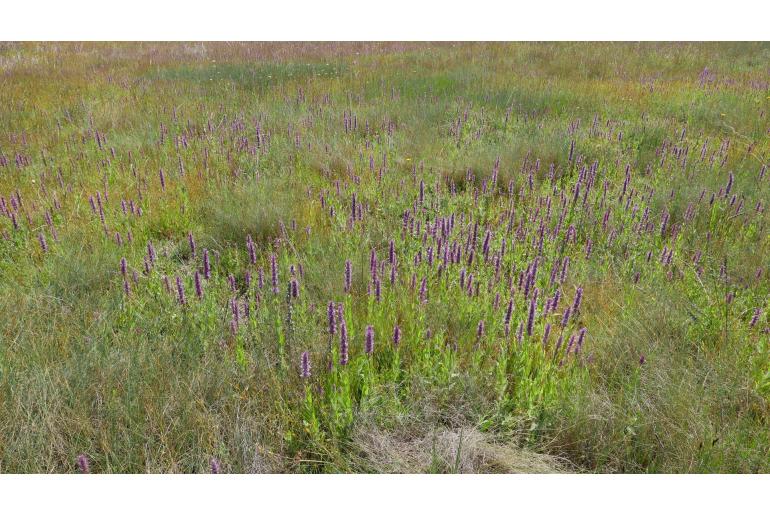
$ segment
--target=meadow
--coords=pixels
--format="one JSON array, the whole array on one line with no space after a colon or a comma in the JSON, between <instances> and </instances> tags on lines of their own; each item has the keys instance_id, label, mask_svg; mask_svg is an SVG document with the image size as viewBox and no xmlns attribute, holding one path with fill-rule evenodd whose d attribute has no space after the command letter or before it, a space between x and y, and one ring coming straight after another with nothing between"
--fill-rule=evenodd
<instances>
[{"instance_id":1,"label":"meadow","mask_svg":"<svg viewBox=\"0 0 770 515\"><path fill-rule=\"evenodd\" d=\"M4 43L0 45L0 473L310 473L457 472L770 473L770 216L770 45L762 43L173 43Z\"/></svg>"}]
</instances>

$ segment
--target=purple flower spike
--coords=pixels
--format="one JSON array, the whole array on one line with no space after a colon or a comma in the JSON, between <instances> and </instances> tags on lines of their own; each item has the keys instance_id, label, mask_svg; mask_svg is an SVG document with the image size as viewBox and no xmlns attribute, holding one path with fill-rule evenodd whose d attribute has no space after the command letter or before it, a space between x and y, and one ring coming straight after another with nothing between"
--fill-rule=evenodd
<instances>
[{"instance_id":1,"label":"purple flower spike","mask_svg":"<svg viewBox=\"0 0 770 515\"><path fill-rule=\"evenodd\" d=\"M151 241L148 241L147 248L148 252L148 256L150 260L150 264L154 265L156 260L156 253Z\"/></svg>"},{"instance_id":2,"label":"purple flower spike","mask_svg":"<svg viewBox=\"0 0 770 515\"><path fill-rule=\"evenodd\" d=\"M340 364L344 366L348 364L349 360L349 350L348 337L347 330L345 322L343 317L340 324Z\"/></svg>"},{"instance_id":3,"label":"purple flower spike","mask_svg":"<svg viewBox=\"0 0 770 515\"><path fill-rule=\"evenodd\" d=\"M203 263L204 279L209 280L211 276L211 269L209 257L209 253L207 249L204 249L203 254Z\"/></svg>"},{"instance_id":4,"label":"purple flower spike","mask_svg":"<svg viewBox=\"0 0 770 515\"><path fill-rule=\"evenodd\" d=\"M301 356L301 378L309 378L311 374L311 369L308 351L304 351Z\"/></svg>"},{"instance_id":5,"label":"purple flower spike","mask_svg":"<svg viewBox=\"0 0 770 515\"><path fill-rule=\"evenodd\" d=\"M328 327L328 331L330 335L336 334L335 311L335 306L333 301L329 301L327 308Z\"/></svg>"},{"instance_id":6,"label":"purple flower spike","mask_svg":"<svg viewBox=\"0 0 770 515\"><path fill-rule=\"evenodd\" d=\"M365 336L365 350L366 354L371 355L374 349L374 328L370 325L366 327Z\"/></svg>"},{"instance_id":7,"label":"purple flower spike","mask_svg":"<svg viewBox=\"0 0 770 515\"><path fill-rule=\"evenodd\" d=\"M536 299L533 297L530 302L530 307L528 315L527 326L527 335L530 336L532 335L536 308Z\"/></svg>"},{"instance_id":8,"label":"purple flower spike","mask_svg":"<svg viewBox=\"0 0 770 515\"><path fill-rule=\"evenodd\" d=\"M216 458L212 458L210 461L211 473L214 474L220 474L221 472L221 465L220 461Z\"/></svg>"},{"instance_id":9,"label":"purple flower spike","mask_svg":"<svg viewBox=\"0 0 770 515\"><path fill-rule=\"evenodd\" d=\"M396 324L394 328L393 337L393 341L394 347L398 347L401 339L401 331L400 327Z\"/></svg>"},{"instance_id":10,"label":"purple flower spike","mask_svg":"<svg viewBox=\"0 0 770 515\"><path fill-rule=\"evenodd\" d=\"M201 277L198 271L196 271L194 275L194 283L195 287L196 295L198 299L202 299L203 297L203 290L201 282Z\"/></svg>"},{"instance_id":11,"label":"purple flower spike","mask_svg":"<svg viewBox=\"0 0 770 515\"><path fill-rule=\"evenodd\" d=\"M80 472L86 474L90 473L90 467L89 458L84 454L80 454L77 458L77 464Z\"/></svg>"},{"instance_id":12,"label":"purple flower spike","mask_svg":"<svg viewBox=\"0 0 770 515\"><path fill-rule=\"evenodd\" d=\"M757 323L762 313L762 309L760 308L756 308L753 316L750 322L750 327L754 327Z\"/></svg>"},{"instance_id":13,"label":"purple flower spike","mask_svg":"<svg viewBox=\"0 0 770 515\"><path fill-rule=\"evenodd\" d=\"M196 257L196 246L192 232L188 232L188 240L191 252L191 257L194 258Z\"/></svg>"},{"instance_id":14,"label":"purple flower spike","mask_svg":"<svg viewBox=\"0 0 770 515\"><path fill-rule=\"evenodd\" d=\"M120 269L121 273L125 278L127 275L127 262L125 258L126 257L122 257L120 261Z\"/></svg>"},{"instance_id":15,"label":"purple flower spike","mask_svg":"<svg viewBox=\"0 0 770 515\"><path fill-rule=\"evenodd\" d=\"M579 309L581 302L583 293L583 289L582 287L578 287L576 292L575 297L572 308L572 313L577 313Z\"/></svg>"},{"instance_id":16,"label":"purple flower spike","mask_svg":"<svg viewBox=\"0 0 770 515\"><path fill-rule=\"evenodd\" d=\"M257 263L256 249L255 245L252 239L251 235L247 235L247 248L249 256L250 262L252 265Z\"/></svg>"},{"instance_id":17,"label":"purple flower spike","mask_svg":"<svg viewBox=\"0 0 770 515\"><path fill-rule=\"evenodd\" d=\"M350 260L346 260L345 264L344 281L344 291L349 294L351 290L352 276L352 266Z\"/></svg>"},{"instance_id":18,"label":"purple flower spike","mask_svg":"<svg viewBox=\"0 0 770 515\"><path fill-rule=\"evenodd\" d=\"M512 317L513 305L513 298L511 298L508 303L506 313L504 319L504 324L507 328L510 324L511 318Z\"/></svg>"},{"instance_id":19,"label":"purple flower spike","mask_svg":"<svg viewBox=\"0 0 770 515\"><path fill-rule=\"evenodd\" d=\"M581 328L578 335L578 339L575 351L575 353L579 353L582 349L584 342L587 329L585 327Z\"/></svg>"},{"instance_id":20,"label":"purple flower spike","mask_svg":"<svg viewBox=\"0 0 770 515\"><path fill-rule=\"evenodd\" d=\"M378 262L376 253L375 249L372 249L370 255L370 271L373 280L376 279L377 273L377 266Z\"/></svg>"},{"instance_id":21,"label":"purple flower spike","mask_svg":"<svg viewBox=\"0 0 770 515\"><path fill-rule=\"evenodd\" d=\"M476 335L479 340L484 336L485 329L484 320L480 320L477 326L477 333Z\"/></svg>"},{"instance_id":22,"label":"purple flower spike","mask_svg":"<svg viewBox=\"0 0 770 515\"><path fill-rule=\"evenodd\" d=\"M276 259L276 254L270 254L271 273L272 291L275 295L279 292L278 283L278 269Z\"/></svg>"},{"instance_id":23,"label":"purple flower spike","mask_svg":"<svg viewBox=\"0 0 770 515\"><path fill-rule=\"evenodd\" d=\"M557 354L563 343L563 335L560 335L555 346L554 350L554 354Z\"/></svg>"},{"instance_id":24,"label":"purple flower spike","mask_svg":"<svg viewBox=\"0 0 770 515\"><path fill-rule=\"evenodd\" d=\"M185 305L186 303L185 294L183 284L181 278L178 276L176 276L176 281L178 300L181 305Z\"/></svg>"}]
</instances>

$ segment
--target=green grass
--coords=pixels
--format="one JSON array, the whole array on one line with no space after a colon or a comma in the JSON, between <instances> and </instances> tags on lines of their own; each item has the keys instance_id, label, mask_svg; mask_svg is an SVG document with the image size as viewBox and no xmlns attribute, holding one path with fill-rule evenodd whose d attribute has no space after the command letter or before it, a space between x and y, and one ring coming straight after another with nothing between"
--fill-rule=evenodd
<instances>
[{"instance_id":1,"label":"green grass","mask_svg":"<svg viewBox=\"0 0 770 515\"><path fill-rule=\"evenodd\" d=\"M10 44L0 47L4 85L0 99L0 314L0 472L75 472L78 454L88 455L93 472L208 472L213 458L228 472L770 472L770 245L768 212L770 131L767 44L615 44L543 43L495 44ZM583 289L582 307L561 325L579 287ZM349 336L348 363L341 363L341 320ZM301 377L301 353L310 355L311 377ZM538 293L531 333L526 328L535 287ZM364 352L368 326L374 330L374 352ZM328 302L333 302L335 334L329 335ZM548 314L543 311L557 292L561 301ZM203 250L208 251L210 278L204 278ZM350 289L345 288L345 261L352 269ZM271 259L277 266L277 292L273 292ZM299 297L287 295L294 279Z\"/></svg>"}]
</instances>

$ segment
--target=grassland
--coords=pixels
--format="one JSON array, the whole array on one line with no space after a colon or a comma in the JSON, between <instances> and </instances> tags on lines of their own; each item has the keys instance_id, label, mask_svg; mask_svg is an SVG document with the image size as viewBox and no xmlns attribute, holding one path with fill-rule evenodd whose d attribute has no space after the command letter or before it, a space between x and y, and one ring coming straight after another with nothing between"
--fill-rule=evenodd
<instances>
[{"instance_id":1,"label":"grassland","mask_svg":"<svg viewBox=\"0 0 770 515\"><path fill-rule=\"evenodd\" d=\"M770 248L768 206L770 199L770 44L94 44L9 44L0 45L0 472L348 472L770 472Z\"/></svg>"}]
</instances>

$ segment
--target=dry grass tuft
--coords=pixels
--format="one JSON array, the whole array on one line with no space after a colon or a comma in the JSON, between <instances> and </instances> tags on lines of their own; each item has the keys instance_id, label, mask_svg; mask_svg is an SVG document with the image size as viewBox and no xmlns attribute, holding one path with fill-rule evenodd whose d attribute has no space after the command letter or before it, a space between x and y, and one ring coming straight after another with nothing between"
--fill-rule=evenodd
<instances>
[{"instance_id":1,"label":"dry grass tuft","mask_svg":"<svg viewBox=\"0 0 770 515\"><path fill-rule=\"evenodd\" d=\"M569 470L565 462L553 457L541 454L519 447L513 443L495 442L492 437L471 426L456 428L439 428L420 434L410 434L405 431L391 431L369 426L359 428L353 439L353 446L360 454L366 468L378 473L562 473Z\"/></svg>"}]
</instances>

